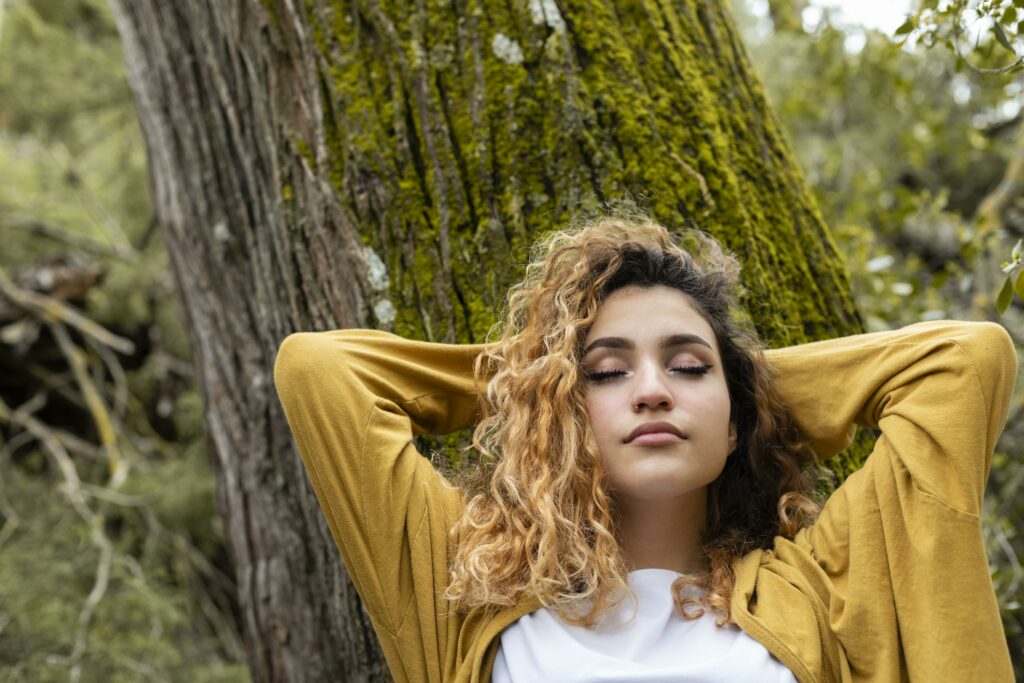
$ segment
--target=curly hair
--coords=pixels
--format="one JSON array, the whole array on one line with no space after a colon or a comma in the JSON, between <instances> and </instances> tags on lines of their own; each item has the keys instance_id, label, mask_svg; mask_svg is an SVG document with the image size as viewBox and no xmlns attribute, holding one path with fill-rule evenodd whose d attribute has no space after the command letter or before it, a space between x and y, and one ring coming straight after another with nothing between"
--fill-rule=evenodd
<instances>
[{"instance_id":1,"label":"curly hair","mask_svg":"<svg viewBox=\"0 0 1024 683\"><path fill-rule=\"evenodd\" d=\"M712 328L720 349L738 439L736 449L718 478L708 487L706 523L700 540L707 567L705 574L678 577L671 588L678 613L693 620L709 609L719 613L718 626L729 624L734 561L755 549L770 547L776 534L790 539L815 518L818 508L812 497L814 480L802 467L815 459L809 447L800 441L793 420L776 392L758 337L738 323L739 265L713 238L693 230L681 236L688 248L680 247L663 226L637 216L605 217L569 230L556 232L536 244L523 281L510 290L505 316L492 332L493 341L477 359L475 370L482 392L482 416L472 436L480 465L457 478L465 503L464 513L451 530L454 549L446 595L456 610L510 605L529 595L554 608L566 623L590 627L631 592L613 505L585 408L581 347L603 301L615 290L628 286L667 286L681 291ZM695 594L683 590L688 584L702 589Z\"/></svg>"}]
</instances>

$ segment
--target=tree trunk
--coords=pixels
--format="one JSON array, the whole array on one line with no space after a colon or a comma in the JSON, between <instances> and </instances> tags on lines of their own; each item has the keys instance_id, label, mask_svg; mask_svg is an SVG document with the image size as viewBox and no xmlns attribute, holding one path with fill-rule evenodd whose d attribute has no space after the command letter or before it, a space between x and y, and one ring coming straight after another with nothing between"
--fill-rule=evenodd
<instances>
[{"instance_id":1,"label":"tree trunk","mask_svg":"<svg viewBox=\"0 0 1024 683\"><path fill-rule=\"evenodd\" d=\"M333 1L253 0L112 0L149 153L152 190L190 330L215 461L219 509L231 547L251 671L256 681L388 680L383 658L309 486L270 382L277 344L291 331L368 325L439 342L479 340L495 319L508 285L519 278L526 248L536 235L622 196L633 197L665 225L698 225L718 237L744 261L749 314L769 344L778 345L860 331L842 264L725 10L717 1L530 0L522 3Z\"/></svg>"}]
</instances>

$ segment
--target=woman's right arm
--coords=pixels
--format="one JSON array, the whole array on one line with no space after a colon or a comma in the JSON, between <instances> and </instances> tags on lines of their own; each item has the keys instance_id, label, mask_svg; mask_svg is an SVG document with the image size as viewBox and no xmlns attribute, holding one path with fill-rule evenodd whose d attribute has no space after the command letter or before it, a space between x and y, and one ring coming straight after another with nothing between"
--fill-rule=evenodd
<instances>
[{"instance_id":1,"label":"woman's right arm","mask_svg":"<svg viewBox=\"0 0 1024 683\"><path fill-rule=\"evenodd\" d=\"M377 628L396 637L411 612L429 608L434 597L427 584L444 586L446 574L444 551L448 522L462 508L458 491L445 488L442 477L411 443L415 433L443 434L471 425L477 417L478 393L472 369L474 359L484 348L478 345L449 345L411 341L383 332L371 330L340 330L327 332L292 334L281 344L273 372L276 388L312 485L353 582Z\"/></svg>"}]
</instances>

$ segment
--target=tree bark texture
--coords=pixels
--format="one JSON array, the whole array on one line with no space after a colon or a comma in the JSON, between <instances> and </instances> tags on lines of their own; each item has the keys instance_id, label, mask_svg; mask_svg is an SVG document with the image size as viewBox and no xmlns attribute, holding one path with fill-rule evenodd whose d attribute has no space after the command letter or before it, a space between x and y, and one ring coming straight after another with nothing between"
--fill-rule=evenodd
<instances>
[{"instance_id":1,"label":"tree bark texture","mask_svg":"<svg viewBox=\"0 0 1024 683\"><path fill-rule=\"evenodd\" d=\"M861 330L842 264L724 7L714 0L518 0L508 3L467 1L295 0L112 0L148 150L152 189L190 331L214 456L219 508L230 544L251 671L255 681L389 680L372 628L350 584L295 450L270 382L275 349L288 332L368 325L436 341L479 341L494 321L508 285L520 277L528 246L537 235L627 195L668 226L700 226L719 237L744 263L748 313L767 341L775 346Z\"/></svg>"}]
</instances>

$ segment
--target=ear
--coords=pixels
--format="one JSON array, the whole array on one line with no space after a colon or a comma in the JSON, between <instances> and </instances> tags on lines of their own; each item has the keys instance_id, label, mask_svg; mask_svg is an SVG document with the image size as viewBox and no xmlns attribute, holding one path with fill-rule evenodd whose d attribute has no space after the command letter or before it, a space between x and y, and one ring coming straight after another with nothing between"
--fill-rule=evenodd
<instances>
[{"instance_id":1,"label":"ear","mask_svg":"<svg viewBox=\"0 0 1024 683\"><path fill-rule=\"evenodd\" d=\"M737 437L736 422L730 422L729 431L729 435L728 439L729 443L729 450L728 452L730 456L735 451L737 444Z\"/></svg>"}]
</instances>

